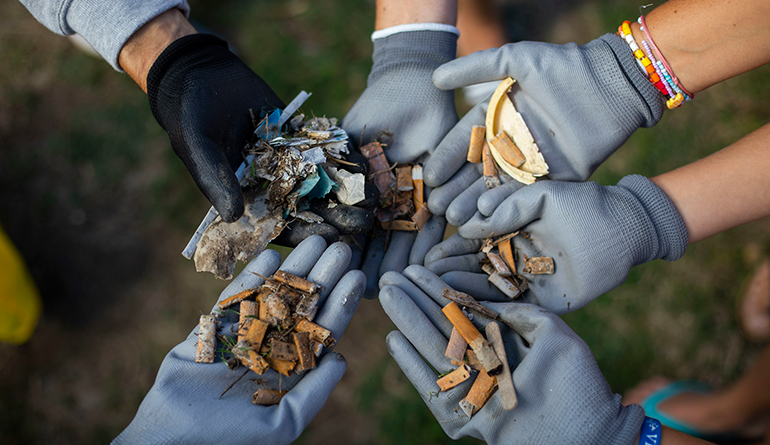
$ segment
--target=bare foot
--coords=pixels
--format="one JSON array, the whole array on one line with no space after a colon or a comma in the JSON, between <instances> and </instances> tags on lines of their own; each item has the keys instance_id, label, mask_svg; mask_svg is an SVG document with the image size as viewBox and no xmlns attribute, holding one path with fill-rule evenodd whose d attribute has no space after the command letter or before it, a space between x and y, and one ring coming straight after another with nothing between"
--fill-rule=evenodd
<instances>
[{"instance_id":1,"label":"bare foot","mask_svg":"<svg viewBox=\"0 0 770 445\"><path fill-rule=\"evenodd\" d=\"M719 391L706 394L690 393L682 393L665 400L657 405L657 411L664 413L668 416L703 433L715 434L740 431L750 436L756 436L756 430L747 424L747 420L741 414L730 397ZM670 384L672 380L662 377L654 377L641 383L627 392L623 400L624 405L636 404L640 405L655 392Z\"/></svg>"},{"instance_id":2,"label":"bare foot","mask_svg":"<svg viewBox=\"0 0 770 445\"><path fill-rule=\"evenodd\" d=\"M770 259L766 259L759 267L753 276L740 303L739 312L741 326L745 335L749 340L759 342L770 340Z\"/></svg>"}]
</instances>

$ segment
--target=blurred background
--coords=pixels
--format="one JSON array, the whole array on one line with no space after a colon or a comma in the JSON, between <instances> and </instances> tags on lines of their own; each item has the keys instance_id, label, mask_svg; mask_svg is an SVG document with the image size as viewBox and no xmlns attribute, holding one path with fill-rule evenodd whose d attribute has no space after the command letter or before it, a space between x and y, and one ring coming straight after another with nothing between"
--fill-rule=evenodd
<instances>
[{"instance_id":1,"label":"blurred background","mask_svg":"<svg viewBox=\"0 0 770 445\"><path fill-rule=\"evenodd\" d=\"M144 94L127 76L113 71L104 61L90 57L40 25L16 0L0 1L0 223L20 251L40 291L45 309L33 337L22 346L0 345L0 443L106 444L128 425L153 382L164 355L195 327L199 314L208 312L226 283L200 273L179 254L209 206L170 147L168 139L152 117ZM770 229L766 220L735 229L690 247L684 258L672 264L659 260L633 270L628 282L585 308L564 318L589 344L614 392L622 393L644 379L654 375L702 380L718 387L735 380L753 361L762 347L743 340L736 317L739 298L752 272L770 249ZM228 39L243 60L262 76L285 101L303 89L314 93L303 110L341 119L364 89L371 62L374 2L357 0L191 0L192 19ZM377 301L363 301L338 349L349 361L348 371L322 411L298 442L305 444L434 444L450 442L387 352L383 338L393 327ZM591 179L611 185L628 173L654 176L710 154L770 121L770 65L699 93L696 100L666 114L656 128L639 130ZM500 2L496 6L509 40L536 39L557 43L586 42L639 15L638 3L627 0ZM469 110L458 92L458 113Z\"/></svg>"}]
</instances>

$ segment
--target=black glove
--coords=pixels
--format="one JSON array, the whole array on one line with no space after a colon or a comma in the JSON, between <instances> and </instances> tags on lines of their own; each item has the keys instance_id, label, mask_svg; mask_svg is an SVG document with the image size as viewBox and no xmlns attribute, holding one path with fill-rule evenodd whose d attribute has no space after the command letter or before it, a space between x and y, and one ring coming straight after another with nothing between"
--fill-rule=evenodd
<instances>
[{"instance_id":1,"label":"black glove","mask_svg":"<svg viewBox=\"0 0 770 445\"><path fill-rule=\"evenodd\" d=\"M284 104L265 82L228 49L227 43L218 37L206 34L196 34L180 38L168 46L157 59L148 73L147 82L148 97L152 113L163 129L167 131L173 150L182 160L200 189L226 222L234 222L244 213L244 201L242 191L234 172L243 161L242 152L254 131L249 109L258 117L262 108L283 108Z\"/></svg>"}]
</instances>

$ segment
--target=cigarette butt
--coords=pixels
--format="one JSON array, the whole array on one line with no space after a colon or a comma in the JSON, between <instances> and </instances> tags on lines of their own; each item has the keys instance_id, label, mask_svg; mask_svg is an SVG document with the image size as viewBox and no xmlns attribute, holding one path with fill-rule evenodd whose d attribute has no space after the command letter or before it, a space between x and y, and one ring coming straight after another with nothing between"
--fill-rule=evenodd
<instances>
[{"instance_id":1,"label":"cigarette butt","mask_svg":"<svg viewBox=\"0 0 770 445\"><path fill-rule=\"evenodd\" d=\"M389 229L395 231L416 231L417 227L414 221L400 220L394 220L390 221L381 221L381 227L385 230Z\"/></svg>"},{"instance_id":2,"label":"cigarette butt","mask_svg":"<svg viewBox=\"0 0 770 445\"><path fill-rule=\"evenodd\" d=\"M485 331L493 348L503 364L503 370L497 376L497 380L500 391L502 405L505 410L512 410L517 406L518 401L513 382L511 372L509 366L499 325L495 322L492 322L487 325Z\"/></svg>"},{"instance_id":3,"label":"cigarette butt","mask_svg":"<svg viewBox=\"0 0 770 445\"><path fill-rule=\"evenodd\" d=\"M314 355L318 358L321 354L324 346L323 343L316 341L311 338L311 349Z\"/></svg>"},{"instance_id":4,"label":"cigarette butt","mask_svg":"<svg viewBox=\"0 0 770 445\"><path fill-rule=\"evenodd\" d=\"M317 284L305 279L281 270L277 270L273 276L274 279L291 287L307 294L317 293L321 291L321 286Z\"/></svg>"},{"instance_id":5,"label":"cigarette butt","mask_svg":"<svg viewBox=\"0 0 770 445\"><path fill-rule=\"evenodd\" d=\"M271 289L267 287L262 287L255 297L255 300L258 304L258 317L260 320L267 321L268 319L268 310L267 305L263 303L265 298L272 293Z\"/></svg>"},{"instance_id":6,"label":"cigarette butt","mask_svg":"<svg viewBox=\"0 0 770 445\"><path fill-rule=\"evenodd\" d=\"M485 138L486 129L485 126L473 126L471 132L468 154L467 158L468 162L474 163L478 163L482 162L482 155Z\"/></svg>"},{"instance_id":7,"label":"cigarette butt","mask_svg":"<svg viewBox=\"0 0 770 445\"><path fill-rule=\"evenodd\" d=\"M195 361L199 363L213 363L214 359L216 343L216 323L214 315L200 315L199 326L197 349L197 352Z\"/></svg>"},{"instance_id":8,"label":"cigarette butt","mask_svg":"<svg viewBox=\"0 0 770 445\"><path fill-rule=\"evenodd\" d=\"M258 311L258 303L251 301L243 301L240 303L239 314L238 342L242 340L248 331L251 321L257 319Z\"/></svg>"},{"instance_id":9,"label":"cigarette butt","mask_svg":"<svg viewBox=\"0 0 770 445\"><path fill-rule=\"evenodd\" d=\"M279 403L282 398L288 391L283 391L260 388L253 394L252 403L256 405L271 406Z\"/></svg>"},{"instance_id":10,"label":"cigarette butt","mask_svg":"<svg viewBox=\"0 0 770 445\"><path fill-rule=\"evenodd\" d=\"M291 361L283 360L267 357L266 360L269 364L271 368L284 375L290 377L293 371L296 366L296 361Z\"/></svg>"},{"instance_id":11,"label":"cigarette butt","mask_svg":"<svg viewBox=\"0 0 770 445\"><path fill-rule=\"evenodd\" d=\"M484 176L497 176L497 170L494 159L491 153L489 146L486 143L483 148L483 172Z\"/></svg>"},{"instance_id":12,"label":"cigarette butt","mask_svg":"<svg viewBox=\"0 0 770 445\"><path fill-rule=\"evenodd\" d=\"M501 185L501 182L499 178L495 161L493 157L489 148L488 144L485 142L482 156L483 160L483 173L487 187L491 189Z\"/></svg>"},{"instance_id":13,"label":"cigarette butt","mask_svg":"<svg viewBox=\"0 0 770 445\"><path fill-rule=\"evenodd\" d=\"M497 356L491 346L465 315L456 303L450 301L442 310L449 320L475 352L484 370L493 375L499 373L502 368L502 364Z\"/></svg>"},{"instance_id":14,"label":"cigarette butt","mask_svg":"<svg viewBox=\"0 0 770 445\"><path fill-rule=\"evenodd\" d=\"M413 190L412 173L412 168L409 166L396 167L397 183L397 187L398 191L409 191Z\"/></svg>"},{"instance_id":15,"label":"cigarette butt","mask_svg":"<svg viewBox=\"0 0 770 445\"><path fill-rule=\"evenodd\" d=\"M305 319L304 319L298 323L295 328L295 332L308 332L312 340L322 343L325 347L332 347L336 342L332 335L332 332L320 326Z\"/></svg>"},{"instance_id":16,"label":"cigarette butt","mask_svg":"<svg viewBox=\"0 0 770 445\"><path fill-rule=\"evenodd\" d=\"M381 143L374 141L360 148L361 153L367 158L369 165L369 176L374 182L381 194L388 192L396 185L396 180L391 170L383 151Z\"/></svg>"},{"instance_id":17,"label":"cigarette butt","mask_svg":"<svg viewBox=\"0 0 770 445\"><path fill-rule=\"evenodd\" d=\"M517 298L521 294L521 290L511 279L511 277L504 277L500 276L498 272L494 271L493 273L489 275L488 280L491 283L507 296L512 299Z\"/></svg>"},{"instance_id":18,"label":"cigarette butt","mask_svg":"<svg viewBox=\"0 0 770 445\"><path fill-rule=\"evenodd\" d=\"M470 378L470 368L466 365L461 365L456 369L448 374L438 379L437 383L441 391L446 391L453 388L463 382Z\"/></svg>"},{"instance_id":19,"label":"cigarette butt","mask_svg":"<svg viewBox=\"0 0 770 445\"><path fill-rule=\"evenodd\" d=\"M423 176L423 167L419 165L414 165L412 168L413 196L413 200L415 208L419 210L424 205Z\"/></svg>"},{"instance_id":20,"label":"cigarette butt","mask_svg":"<svg viewBox=\"0 0 770 445\"><path fill-rule=\"evenodd\" d=\"M297 315L301 317L305 317L309 320L312 320L316 314L318 309L318 304L320 300L320 293L312 293L314 294L304 295L300 298L295 307L295 311Z\"/></svg>"},{"instance_id":21,"label":"cigarette butt","mask_svg":"<svg viewBox=\"0 0 770 445\"><path fill-rule=\"evenodd\" d=\"M465 352L467 348L467 343L462 337L457 329L453 328L445 353L445 356L451 359L453 364L456 362L464 362Z\"/></svg>"},{"instance_id":22,"label":"cigarette butt","mask_svg":"<svg viewBox=\"0 0 770 445\"><path fill-rule=\"evenodd\" d=\"M311 348L310 334L306 331L301 333L294 333L293 338L299 360L299 365L294 369L298 372L303 372L312 369L316 367L315 356Z\"/></svg>"},{"instance_id":23,"label":"cigarette butt","mask_svg":"<svg viewBox=\"0 0 770 445\"><path fill-rule=\"evenodd\" d=\"M525 262L524 266L522 270L523 273L538 274L554 274L554 265L553 258L549 257L525 257Z\"/></svg>"},{"instance_id":24,"label":"cigarette butt","mask_svg":"<svg viewBox=\"0 0 770 445\"><path fill-rule=\"evenodd\" d=\"M526 160L526 158L519 149L505 132L501 131L491 143L506 162L515 167L520 167Z\"/></svg>"},{"instance_id":25,"label":"cigarette butt","mask_svg":"<svg viewBox=\"0 0 770 445\"><path fill-rule=\"evenodd\" d=\"M266 308L266 321L273 326L282 326L289 316L289 309L283 299L274 293L271 293L263 298L260 304L260 312L263 306Z\"/></svg>"},{"instance_id":26,"label":"cigarette butt","mask_svg":"<svg viewBox=\"0 0 770 445\"><path fill-rule=\"evenodd\" d=\"M243 337L243 341L252 348L259 350L265 337L267 330L269 326L267 322L257 319L252 319L249 323L248 329Z\"/></svg>"},{"instance_id":27,"label":"cigarette butt","mask_svg":"<svg viewBox=\"0 0 770 445\"><path fill-rule=\"evenodd\" d=\"M469 348L466 351L465 355L467 359L467 364L474 370L478 371L483 369L481 364L478 358L473 350Z\"/></svg>"},{"instance_id":28,"label":"cigarette butt","mask_svg":"<svg viewBox=\"0 0 770 445\"><path fill-rule=\"evenodd\" d=\"M491 376L482 369L477 377L468 394L464 399L460 401L460 408L470 417L471 417L482 408L491 395L494 391L497 385L497 380L495 376Z\"/></svg>"},{"instance_id":29,"label":"cigarette butt","mask_svg":"<svg viewBox=\"0 0 770 445\"><path fill-rule=\"evenodd\" d=\"M261 375L269 368L269 364L256 350L252 349L244 342L239 342L233 350L234 356L239 359L242 364L256 373L256 374Z\"/></svg>"},{"instance_id":30,"label":"cigarette butt","mask_svg":"<svg viewBox=\"0 0 770 445\"><path fill-rule=\"evenodd\" d=\"M511 244L511 240L509 239L498 244L498 248L501 256L507 264L512 272L515 271L515 261Z\"/></svg>"},{"instance_id":31,"label":"cigarette butt","mask_svg":"<svg viewBox=\"0 0 770 445\"><path fill-rule=\"evenodd\" d=\"M485 253L489 253L493 248L494 246L491 238L486 238L483 243L482 245L481 252Z\"/></svg>"},{"instance_id":32,"label":"cigarette butt","mask_svg":"<svg viewBox=\"0 0 770 445\"><path fill-rule=\"evenodd\" d=\"M488 252L487 255L488 258L498 274L502 277L510 277L512 273L510 269L507 265L499 255L492 252Z\"/></svg>"},{"instance_id":33,"label":"cigarette butt","mask_svg":"<svg viewBox=\"0 0 770 445\"><path fill-rule=\"evenodd\" d=\"M295 361L299 359L297 351L294 345L290 343L272 339L271 345L271 349L269 355L270 358L285 361Z\"/></svg>"},{"instance_id":34,"label":"cigarette butt","mask_svg":"<svg viewBox=\"0 0 770 445\"><path fill-rule=\"evenodd\" d=\"M417 230L421 230L425 223L431 218L432 214L427 208L427 206L421 206L413 216L412 215L412 220L416 226Z\"/></svg>"},{"instance_id":35,"label":"cigarette butt","mask_svg":"<svg viewBox=\"0 0 770 445\"><path fill-rule=\"evenodd\" d=\"M223 310L231 306L241 302L252 296L258 292L260 288L254 288L245 290L223 300L216 304L219 310Z\"/></svg>"}]
</instances>

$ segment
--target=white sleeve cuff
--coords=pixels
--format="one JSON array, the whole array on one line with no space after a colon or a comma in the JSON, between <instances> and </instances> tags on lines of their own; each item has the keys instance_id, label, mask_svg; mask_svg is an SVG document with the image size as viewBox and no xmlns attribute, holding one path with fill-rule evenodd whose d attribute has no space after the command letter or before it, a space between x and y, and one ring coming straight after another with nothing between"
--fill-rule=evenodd
<instances>
[{"instance_id":1,"label":"white sleeve cuff","mask_svg":"<svg viewBox=\"0 0 770 445\"><path fill-rule=\"evenodd\" d=\"M415 23L413 24L407 24L394 26L373 32L371 36L372 41L398 33L404 32L425 31L442 31L452 33L459 36L459 31L455 26L437 23Z\"/></svg>"}]
</instances>

